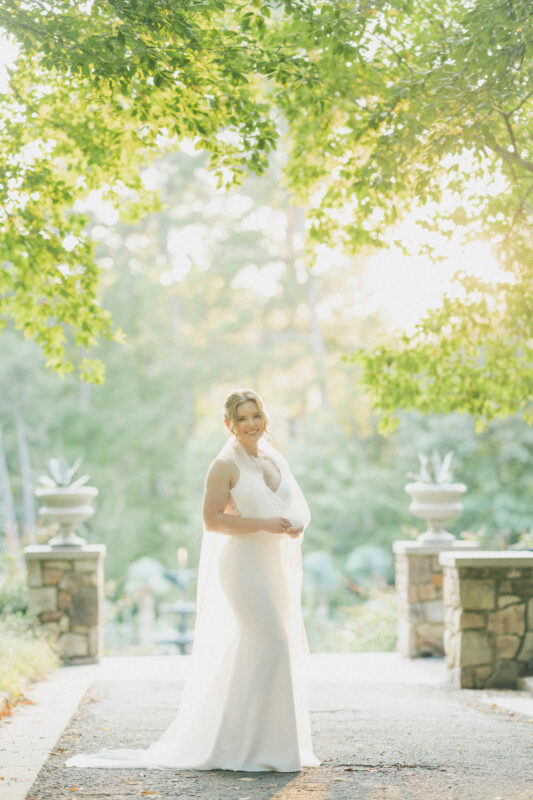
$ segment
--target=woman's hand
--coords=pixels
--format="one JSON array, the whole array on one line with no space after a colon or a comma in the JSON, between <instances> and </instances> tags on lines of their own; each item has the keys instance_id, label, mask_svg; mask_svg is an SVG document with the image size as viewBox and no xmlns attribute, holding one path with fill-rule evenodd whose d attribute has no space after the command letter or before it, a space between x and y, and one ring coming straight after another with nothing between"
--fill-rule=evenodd
<instances>
[{"instance_id":1,"label":"woman's hand","mask_svg":"<svg viewBox=\"0 0 533 800\"><path fill-rule=\"evenodd\" d=\"M301 527L295 528L290 528L285 531L292 538L296 538L303 532L304 528L302 525Z\"/></svg>"},{"instance_id":2,"label":"woman's hand","mask_svg":"<svg viewBox=\"0 0 533 800\"><path fill-rule=\"evenodd\" d=\"M264 523L263 530L276 534L281 534L286 533L290 530L292 530L291 526L291 522L288 518L280 517L273 517L264 519Z\"/></svg>"},{"instance_id":3,"label":"woman's hand","mask_svg":"<svg viewBox=\"0 0 533 800\"><path fill-rule=\"evenodd\" d=\"M295 527L291 521L287 518L281 517L273 517L265 519L264 526L264 530L272 533L283 534L287 534L293 538L297 538L305 528L302 526Z\"/></svg>"}]
</instances>

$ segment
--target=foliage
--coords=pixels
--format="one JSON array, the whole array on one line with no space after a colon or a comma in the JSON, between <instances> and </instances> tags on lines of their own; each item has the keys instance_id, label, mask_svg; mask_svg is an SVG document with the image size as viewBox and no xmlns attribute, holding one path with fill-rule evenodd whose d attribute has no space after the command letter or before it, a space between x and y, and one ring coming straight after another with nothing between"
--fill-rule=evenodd
<instances>
[{"instance_id":1,"label":"foliage","mask_svg":"<svg viewBox=\"0 0 533 800\"><path fill-rule=\"evenodd\" d=\"M2 336L0 414L17 517L21 520L23 487L15 417L20 414L27 430L31 464L37 475L51 452L64 452L70 464L80 452L100 491L95 515L88 524L87 540L107 544L106 577L116 581L116 600L107 610L108 647L134 647L135 598L123 595L130 564L143 557L157 558L167 569L176 566L176 548L187 547L192 565L197 563L201 534L202 491L207 467L225 438L220 413L225 393L235 385L253 385L263 394L271 413L274 442L287 456L309 502L313 518L303 543L307 565L315 552L326 551L333 586L326 589L331 621L315 615L318 594L311 570L306 570L306 620L314 649L360 648L384 618L376 649L390 646L394 632L393 614L373 610L346 581L348 556L359 547L376 546L390 557L391 543L419 524L409 513L403 478L417 452L455 451L457 477L468 485L463 512L453 523L453 532L485 530L483 546L510 544L531 527L533 432L518 416L492 422L476 437L472 420L460 414L422 416L419 412L401 413L398 429L386 439L378 434L370 403L358 384L355 366L339 359L350 344L372 345L380 325L377 316L354 313L354 298L360 291L361 260L338 260L310 273L302 269L295 241L301 229L280 182L279 163L275 159L262 179L250 178L229 193L219 192L206 168L205 155L168 154L154 165L151 177L160 184L166 206L134 224L114 224L106 209L93 211L88 232L99 240L94 254L102 269L102 301L127 335L125 346L101 345L110 376L103 385L90 387L71 374L59 382L46 370L38 347L7 329ZM375 614L359 627L359 613ZM354 628L356 639L340 631ZM275 278L266 279L274 262Z\"/></svg>"},{"instance_id":2,"label":"foliage","mask_svg":"<svg viewBox=\"0 0 533 800\"><path fill-rule=\"evenodd\" d=\"M139 223L114 225L105 210L92 213L90 229L99 240L96 256L103 269L102 301L128 336L121 349L108 342L101 345L110 375L102 386L88 386L71 373L60 382L46 369L38 347L7 329L2 336L0 416L17 520L22 520L24 487L15 415L20 414L26 428L32 474L38 476L50 453L64 453L70 464L79 452L99 491L94 516L86 525L85 539L106 544L105 577L116 581L117 603L129 625L124 591L129 565L143 556L158 559L166 569L175 568L177 547L187 547L190 566L197 565L202 529L202 495L207 467L225 439L221 415L223 398L233 386L252 385L264 396L271 415L274 442L286 455L310 505L313 519L304 537L304 556L326 550L337 582L327 595L331 612L359 598L344 582L347 557L356 547L377 546L390 555L392 541L423 529L409 513L404 476L419 452L454 450L457 478L467 484L463 513L453 521L453 533L485 527L489 547L516 541L522 531L531 529L533 432L519 417L493 421L476 437L471 419L459 414L444 416L401 413L398 429L387 438L379 435L369 401L357 383L355 366L339 361L349 343L372 344L380 325L378 316L354 312L354 297L360 293L361 260L337 260L309 274L301 266L293 243L298 230L275 161L262 179L251 178L227 194L216 189L203 155L172 153L157 162L151 177L161 182L168 207L145 217ZM116 621L116 647L129 640ZM312 586L306 597L307 609L317 601ZM268 277L270 264L276 263L275 278Z\"/></svg>"},{"instance_id":3,"label":"foliage","mask_svg":"<svg viewBox=\"0 0 533 800\"><path fill-rule=\"evenodd\" d=\"M460 535L460 539L472 542L476 542L480 549L484 550L507 549L508 545L507 535L508 531L499 531L489 530L486 525L482 525L476 530L463 530ZM510 548L516 547L516 545L510 545ZM519 541L523 535L520 533Z\"/></svg>"},{"instance_id":4,"label":"foliage","mask_svg":"<svg viewBox=\"0 0 533 800\"><path fill-rule=\"evenodd\" d=\"M412 478L419 482L439 485L451 483L453 477L451 467L451 463L453 456L453 452L449 451L442 460L438 451L434 450L430 457L422 453L418 453L421 468L419 473L408 472L407 476Z\"/></svg>"},{"instance_id":5,"label":"foliage","mask_svg":"<svg viewBox=\"0 0 533 800\"><path fill-rule=\"evenodd\" d=\"M50 475L41 476L39 479L40 483L46 487L51 488L59 487L64 488L76 488L85 484L90 477L86 475L73 480L80 467L82 459L79 456L71 468L63 458L52 458L49 462L49 469Z\"/></svg>"},{"instance_id":6,"label":"foliage","mask_svg":"<svg viewBox=\"0 0 533 800\"><path fill-rule=\"evenodd\" d=\"M530 2L510 0L497 4L484 0L466 4L449 0L445 3L428 1L393 7L381 17L375 32L381 45L366 67L370 89L354 103L361 106L356 123L335 143L339 152L347 152L356 128L358 162L363 176L357 179L361 201L354 212L356 229L366 215L373 235L386 229L411 202L425 228L449 236L458 230L467 238L486 238L497 255L503 272L496 283L459 273L459 297L446 296L441 306L428 313L413 335L390 337L369 352L359 349L352 355L364 370L363 381L383 415L379 429L386 434L398 424L397 409L467 413L475 417L480 432L490 419L521 413L529 424L533 421L533 375L531 368L533 261L530 226L533 183L532 92L531 88L533 39ZM342 182L328 190L338 206L345 200ZM397 243L408 251L411 243Z\"/></svg>"},{"instance_id":7,"label":"foliage","mask_svg":"<svg viewBox=\"0 0 533 800\"><path fill-rule=\"evenodd\" d=\"M371 544L365 544L354 548L348 555L345 567L346 572L351 581L358 587L366 587L375 584L376 580L394 582L394 577L391 553L389 549Z\"/></svg>"},{"instance_id":8,"label":"foliage","mask_svg":"<svg viewBox=\"0 0 533 800\"><path fill-rule=\"evenodd\" d=\"M252 171L263 172L281 126L285 126L288 151L285 178L295 203L306 209L308 259L314 260L317 244L342 245L354 251L386 243L398 221L415 211L423 226L446 235L459 228L468 237L487 237L498 254L505 277L495 284L462 275L462 298L448 298L421 322L416 333L386 340L372 350L350 343L347 349L363 369L363 381L383 415L379 430L389 433L398 423L395 409L471 413L480 429L492 418L521 413L528 422L533 419L531 357L533 263L529 225L533 165L531 127L532 24L529 0L479 1L465 5L461 0L395 0L355 4L346 0L242 0L97 2L73 10L69 0L47 4L1 0L0 23L21 48L8 91L1 99L0 166L5 205L0 227L4 266L0 284L1 312L43 347L50 366L64 373L76 359L84 380L103 381L103 364L86 353L104 337L123 338L98 300L99 271L81 202L99 190L127 221L158 207L158 198L144 186L139 169L161 149L188 138L210 153L211 166L225 185ZM76 344L85 348L80 359L70 347L69 329Z\"/></svg>"},{"instance_id":9,"label":"foliage","mask_svg":"<svg viewBox=\"0 0 533 800\"><path fill-rule=\"evenodd\" d=\"M169 583L165 577L165 572L161 563L155 559L148 557L144 557L131 563L128 568L128 576L125 591L130 594L134 594L138 592L148 591L154 595L163 595L169 592Z\"/></svg>"},{"instance_id":10,"label":"foliage","mask_svg":"<svg viewBox=\"0 0 533 800\"><path fill-rule=\"evenodd\" d=\"M416 450L429 452L434 449L454 450L456 457L456 472L458 480L467 484L467 491L461 499L465 511L454 521L452 531L458 533L463 530L483 532L483 547L498 549L516 541L521 532L531 527L531 502L532 492L528 476L533 456L533 430L517 417L489 422L486 430L475 435L473 422L459 415L422 417L420 413L401 414L399 428L393 436L394 452L410 453L416 440Z\"/></svg>"},{"instance_id":11,"label":"foliage","mask_svg":"<svg viewBox=\"0 0 533 800\"><path fill-rule=\"evenodd\" d=\"M21 553L0 553L0 701L5 700L9 707L22 697L28 682L41 679L58 666L59 661L52 638L40 627L34 625L34 620L27 615L27 587L25 571L20 566Z\"/></svg>"},{"instance_id":12,"label":"foliage","mask_svg":"<svg viewBox=\"0 0 533 800\"><path fill-rule=\"evenodd\" d=\"M395 650L397 635L397 601L394 589L374 586L366 600L339 609L330 619L319 620L309 614L305 621L306 630L311 652L378 652Z\"/></svg>"},{"instance_id":13,"label":"foliage","mask_svg":"<svg viewBox=\"0 0 533 800\"><path fill-rule=\"evenodd\" d=\"M35 630L28 626L28 621L24 616L16 615L3 616L0 622L0 695L7 699L8 706L22 698L28 682L42 679L59 665L59 659L52 644L41 631Z\"/></svg>"},{"instance_id":14,"label":"foliage","mask_svg":"<svg viewBox=\"0 0 533 800\"><path fill-rule=\"evenodd\" d=\"M66 330L72 330L76 344L88 349L103 336L121 340L122 332L112 328L109 313L100 306L97 295L99 271L94 260L94 243L86 234L87 217L76 204L97 189L130 220L160 204L142 184L138 167L153 157L164 140L189 137L211 153L212 164L220 173L230 166L238 176L247 168L262 170L276 132L266 103L259 99L256 71L270 71L270 57L260 43L268 6L209 1L191 6L190 2L96 2L73 10L69 0L61 0L52 7L15 0L2 0L0 22L19 45L20 52L10 78L10 92L1 98L0 163L5 206L0 233L5 267L2 274L0 313L12 316L16 325L43 347L48 365L62 373L73 368L65 353ZM77 365L82 378L100 383L104 375L102 361L85 357ZM283 56L271 69L282 68ZM216 134L226 131L226 142Z\"/></svg>"},{"instance_id":15,"label":"foliage","mask_svg":"<svg viewBox=\"0 0 533 800\"><path fill-rule=\"evenodd\" d=\"M523 531L518 538L518 542L516 546L520 548L533 549L533 527L527 531Z\"/></svg>"},{"instance_id":16,"label":"foliage","mask_svg":"<svg viewBox=\"0 0 533 800\"><path fill-rule=\"evenodd\" d=\"M306 576L312 584L315 593L324 593L330 598L333 593L342 585L342 577L340 572L334 564L330 552L323 550L314 550L303 555L303 569Z\"/></svg>"},{"instance_id":17,"label":"foliage","mask_svg":"<svg viewBox=\"0 0 533 800\"><path fill-rule=\"evenodd\" d=\"M27 609L27 589L25 575L20 568L16 554L10 553L0 553L0 617L25 613Z\"/></svg>"}]
</instances>

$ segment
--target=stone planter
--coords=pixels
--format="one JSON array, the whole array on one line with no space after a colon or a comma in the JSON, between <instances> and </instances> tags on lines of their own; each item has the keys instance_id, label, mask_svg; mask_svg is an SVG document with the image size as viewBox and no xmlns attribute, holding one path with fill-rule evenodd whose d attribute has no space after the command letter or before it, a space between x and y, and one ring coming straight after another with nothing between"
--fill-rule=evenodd
<instances>
[{"instance_id":1,"label":"stone planter","mask_svg":"<svg viewBox=\"0 0 533 800\"><path fill-rule=\"evenodd\" d=\"M50 488L40 487L35 490L36 497L40 499L43 504L39 509L39 515L45 520L59 525L59 532L47 543L52 547L68 547L83 548L86 544L85 540L74 533L76 525L90 518L95 513L91 503L98 493L98 489L90 486L82 486L80 487L58 487Z\"/></svg>"},{"instance_id":2,"label":"stone planter","mask_svg":"<svg viewBox=\"0 0 533 800\"><path fill-rule=\"evenodd\" d=\"M460 513L464 509L459 497L467 490L466 485L461 483L449 484L432 484L420 482L406 484L405 491L413 498L408 508L412 514L426 521L428 528L418 537L418 541L431 544L448 543L455 540L455 536L444 529L444 522Z\"/></svg>"}]
</instances>

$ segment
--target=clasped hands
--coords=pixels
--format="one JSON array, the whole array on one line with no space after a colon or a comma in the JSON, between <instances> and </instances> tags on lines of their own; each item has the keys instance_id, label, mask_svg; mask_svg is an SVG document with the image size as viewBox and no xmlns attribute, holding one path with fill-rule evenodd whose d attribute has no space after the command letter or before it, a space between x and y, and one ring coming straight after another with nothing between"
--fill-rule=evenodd
<instances>
[{"instance_id":1,"label":"clasped hands","mask_svg":"<svg viewBox=\"0 0 533 800\"><path fill-rule=\"evenodd\" d=\"M304 530L304 526L299 526L294 524L288 518L282 517L273 517L266 520L265 529L273 533L285 533L295 539Z\"/></svg>"}]
</instances>

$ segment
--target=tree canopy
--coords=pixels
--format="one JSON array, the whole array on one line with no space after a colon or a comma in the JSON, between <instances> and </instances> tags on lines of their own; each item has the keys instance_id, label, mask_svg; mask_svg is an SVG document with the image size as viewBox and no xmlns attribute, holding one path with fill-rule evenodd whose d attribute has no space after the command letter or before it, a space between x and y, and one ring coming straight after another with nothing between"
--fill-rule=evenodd
<instances>
[{"instance_id":1,"label":"tree canopy","mask_svg":"<svg viewBox=\"0 0 533 800\"><path fill-rule=\"evenodd\" d=\"M198 3L181 0L111 0L82 4L59 0L52 3L0 0L0 24L20 47L7 92L1 97L0 178L5 203L0 218L3 269L0 278L0 314L42 345L50 365L61 372L72 367L64 346L69 332L86 351L102 337L121 337L98 300L98 269L81 202L97 189L119 209L124 222L158 206L159 199L143 185L139 169L162 150L187 137L208 153L222 185L238 181L248 172L263 172L283 126L289 151L284 176L295 203L305 210L309 265L317 242L353 250L384 245L399 220L415 210L424 226L448 236L456 230L490 241L508 277L495 285L463 275L464 297L449 299L422 320L415 334L387 339L372 350L358 350L351 356L363 366L362 382L371 392L385 431L395 426L395 408L466 412L476 417L480 427L490 418L520 412L533 421L531 373L533 260L528 222L533 194L532 87L533 14L529 0L406 0L355 3L344 0L204 0ZM104 378L99 361L82 357L78 369L87 381ZM441 210L445 200L454 210Z\"/></svg>"},{"instance_id":2,"label":"tree canopy","mask_svg":"<svg viewBox=\"0 0 533 800\"><path fill-rule=\"evenodd\" d=\"M354 548L379 546L386 557L393 540L424 528L410 513L405 474L418 466L417 452L454 451L454 479L467 482L463 513L451 522L451 531L479 531L487 547L513 542L531 528L533 432L517 417L494 421L477 437L469 416L401 413L401 426L387 438L377 434L377 418L356 379L357 365L339 361L349 345L371 346L381 323L378 314L353 313L353 295L364 304L362 258L336 259L328 269L305 270L293 245L296 212L280 182L281 152L272 157L267 175L249 178L228 193L217 189L205 155L173 152L156 161L153 171L160 178L165 207L132 224L118 223L99 207L90 214L89 231L99 238L94 257L102 268L101 301L128 336L122 347L104 340L101 355L108 367L108 379L97 387L68 374L61 382L45 365L39 350L12 330L3 332L0 368L0 543L11 549L16 530L23 542L49 535L42 524L35 526L35 482L52 456L63 455L70 464L83 455L83 471L100 490L95 515L86 525L88 541L107 544L106 575L124 584L129 563L147 555L172 568L178 546L188 547L191 564L197 563L201 541L204 478L209 464L226 437L222 417L223 399L235 385L254 386L268 405L274 443L285 452L310 504L313 522L306 533L307 548L317 559L326 552L342 575ZM353 604L354 595L341 586L336 603Z\"/></svg>"}]
</instances>

